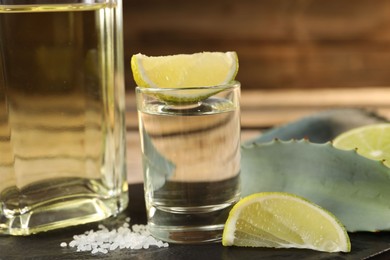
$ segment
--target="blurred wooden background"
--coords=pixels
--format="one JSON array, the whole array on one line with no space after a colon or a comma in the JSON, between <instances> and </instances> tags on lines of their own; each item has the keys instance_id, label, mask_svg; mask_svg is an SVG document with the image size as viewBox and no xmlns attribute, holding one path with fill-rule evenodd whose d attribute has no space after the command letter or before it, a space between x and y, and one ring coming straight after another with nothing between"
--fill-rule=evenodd
<instances>
[{"instance_id":1,"label":"blurred wooden background","mask_svg":"<svg viewBox=\"0 0 390 260\"><path fill-rule=\"evenodd\" d=\"M131 55L139 52L149 55L161 55L205 51L219 51L236 50L239 56L240 66L238 77L244 89L344 88L390 86L390 0L239 0L220 0L216 1L204 0L191 1L173 0L123 0L124 10L124 29L126 76L126 88L132 91L134 85L129 64Z\"/></svg>"},{"instance_id":2,"label":"blurred wooden background","mask_svg":"<svg viewBox=\"0 0 390 260\"><path fill-rule=\"evenodd\" d=\"M333 108L365 108L390 120L390 0L199 0L195 1L175 0L124 0L124 35L126 82L126 111L129 183L142 181L141 159L134 91L135 84L132 78L130 63L131 55L139 52L149 55L162 55L206 51L221 51L236 50L239 56L240 67L237 79L242 82L241 118L242 140L247 140L260 134L263 130L299 119L310 114Z\"/></svg>"}]
</instances>

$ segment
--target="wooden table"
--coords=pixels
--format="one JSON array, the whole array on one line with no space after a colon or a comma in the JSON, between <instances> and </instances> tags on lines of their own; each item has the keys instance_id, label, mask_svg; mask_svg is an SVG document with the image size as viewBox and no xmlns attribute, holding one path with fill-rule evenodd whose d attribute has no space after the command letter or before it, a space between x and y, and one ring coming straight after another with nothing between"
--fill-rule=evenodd
<instances>
[{"instance_id":1,"label":"wooden table","mask_svg":"<svg viewBox=\"0 0 390 260\"><path fill-rule=\"evenodd\" d=\"M241 114L242 140L244 141L259 135L263 131L272 127L281 125L301 118L308 115L329 109L336 108L364 108L374 112L390 120L390 87L369 87L353 89L351 88L339 89L309 89L263 90L243 90L241 94ZM142 182L142 173L141 156L135 98L133 90L128 89L126 97L127 150L128 183L137 183Z\"/></svg>"}]
</instances>

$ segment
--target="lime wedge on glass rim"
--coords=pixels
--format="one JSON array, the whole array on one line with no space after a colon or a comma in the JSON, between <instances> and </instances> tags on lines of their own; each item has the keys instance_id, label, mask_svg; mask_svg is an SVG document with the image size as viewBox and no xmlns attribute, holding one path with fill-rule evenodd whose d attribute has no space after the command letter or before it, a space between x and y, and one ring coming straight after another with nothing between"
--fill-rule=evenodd
<instances>
[{"instance_id":1,"label":"lime wedge on glass rim","mask_svg":"<svg viewBox=\"0 0 390 260\"><path fill-rule=\"evenodd\" d=\"M358 127L342 133L336 137L333 141L333 145L337 148L345 150L349 150L356 149L357 153L361 155L370 159L377 160L382 160L386 166L390 167L390 123L381 123L379 124L375 124Z\"/></svg>"},{"instance_id":2,"label":"lime wedge on glass rim","mask_svg":"<svg viewBox=\"0 0 390 260\"><path fill-rule=\"evenodd\" d=\"M139 87L160 89L159 98L166 102L175 103L192 103L200 101L220 91L222 85L234 82L239 67L237 54L233 51L227 52L205 52L190 54L182 54L163 56L148 56L141 54L136 54L131 57L131 66L135 82ZM184 88L185 90L176 91Z\"/></svg>"},{"instance_id":3,"label":"lime wedge on glass rim","mask_svg":"<svg viewBox=\"0 0 390 260\"><path fill-rule=\"evenodd\" d=\"M232 208L230 212L224 228L222 242L224 246L260 247L281 248L302 248L326 252L350 252L351 246L348 234L343 225L337 220L335 216L319 206L293 194L282 192L263 192L250 195L242 199Z\"/></svg>"}]
</instances>

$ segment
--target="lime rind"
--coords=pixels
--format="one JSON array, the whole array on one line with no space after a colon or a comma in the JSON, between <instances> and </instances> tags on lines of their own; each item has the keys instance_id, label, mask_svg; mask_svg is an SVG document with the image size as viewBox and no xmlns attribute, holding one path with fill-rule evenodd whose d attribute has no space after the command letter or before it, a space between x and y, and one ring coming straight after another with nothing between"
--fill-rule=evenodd
<instances>
[{"instance_id":1,"label":"lime rind","mask_svg":"<svg viewBox=\"0 0 390 260\"><path fill-rule=\"evenodd\" d=\"M262 247L285 248L303 248L328 252L349 252L351 248L349 237L347 231L337 218L331 213L317 205L301 197L292 194L281 192L263 192L250 195L239 201L232 209L226 222L223 234L222 243L225 246L241 246ZM282 200L282 202L290 204L295 203L299 207L305 208L310 211L315 218L316 224L321 218L325 227L333 228L338 237L337 241L331 241L315 242L323 240L320 233L314 240L313 237L308 238L303 234L308 234L312 230L298 230L303 226L295 227L295 223L289 223L290 219L294 219L294 215L287 216L295 213L284 210L274 211L267 208L260 210L262 204L273 200ZM268 223L263 221L269 217L262 216L260 212L270 215ZM247 208L257 207L258 212L252 210ZM294 228L298 229L295 234ZM249 213L245 213L246 209ZM240 217L245 219L244 221Z\"/></svg>"},{"instance_id":2,"label":"lime rind","mask_svg":"<svg viewBox=\"0 0 390 260\"><path fill-rule=\"evenodd\" d=\"M135 80L136 85L140 86L144 86L146 87L148 85L147 82L144 81L141 76L138 69L139 66L137 60L137 55L140 55L138 54L131 56L131 61L130 63L133 76L134 82Z\"/></svg>"},{"instance_id":3,"label":"lime rind","mask_svg":"<svg viewBox=\"0 0 390 260\"><path fill-rule=\"evenodd\" d=\"M235 88L240 87L240 82L234 81L230 83L222 86L218 86L197 88L178 88L174 89L160 88L139 88L144 94L152 95L168 104L191 104L200 102L208 98L226 90L230 88Z\"/></svg>"},{"instance_id":4,"label":"lime rind","mask_svg":"<svg viewBox=\"0 0 390 260\"><path fill-rule=\"evenodd\" d=\"M202 101L216 94L222 90L213 90L215 91L207 90L193 90L195 91L190 91L186 93L179 94L173 93L165 92L165 94L156 94L157 98L164 101L167 103L172 104L186 104L197 103ZM190 94L188 93L193 92ZM173 91L176 92L178 91Z\"/></svg>"}]
</instances>

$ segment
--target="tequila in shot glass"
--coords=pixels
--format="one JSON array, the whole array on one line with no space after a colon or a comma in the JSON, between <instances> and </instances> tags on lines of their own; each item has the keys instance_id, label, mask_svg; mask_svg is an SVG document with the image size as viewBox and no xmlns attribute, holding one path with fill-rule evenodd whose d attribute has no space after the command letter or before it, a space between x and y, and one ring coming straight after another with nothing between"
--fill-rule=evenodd
<instances>
[{"instance_id":1,"label":"tequila in shot glass","mask_svg":"<svg viewBox=\"0 0 390 260\"><path fill-rule=\"evenodd\" d=\"M144 186L149 228L151 233L156 237L163 240L176 243L198 243L219 241L230 209L238 200L240 196L240 115L239 101L240 93L240 83L235 81L230 84L210 87L169 89L161 88L147 88L137 87L136 91L144 169ZM196 102L186 102L185 96L204 93L207 98Z\"/></svg>"},{"instance_id":2,"label":"tequila in shot glass","mask_svg":"<svg viewBox=\"0 0 390 260\"><path fill-rule=\"evenodd\" d=\"M14 0L2 0L0 4L0 234L25 235L58 228L100 220L119 213L128 205L128 198L126 177L125 144L122 23L122 0L59 0L55 1L39 0L32 1Z\"/></svg>"}]
</instances>

